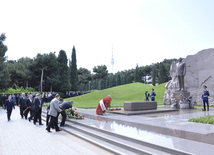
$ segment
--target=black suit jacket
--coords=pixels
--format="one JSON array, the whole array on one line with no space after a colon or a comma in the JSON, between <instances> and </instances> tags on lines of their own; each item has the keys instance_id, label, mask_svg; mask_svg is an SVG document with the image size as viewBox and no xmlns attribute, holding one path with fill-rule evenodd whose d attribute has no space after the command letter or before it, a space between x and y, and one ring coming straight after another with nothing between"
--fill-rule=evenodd
<instances>
[{"instance_id":1,"label":"black suit jacket","mask_svg":"<svg viewBox=\"0 0 214 155\"><path fill-rule=\"evenodd\" d=\"M32 98L31 100L29 99L26 100L26 105L27 107L31 106L32 108Z\"/></svg>"},{"instance_id":2,"label":"black suit jacket","mask_svg":"<svg viewBox=\"0 0 214 155\"><path fill-rule=\"evenodd\" d=\"M41 98L41 102L40 104L40 99L39 98L35 98L34 102L34 106L35 110L37 110L42 109L43 101Z\"/></svg>"},{"instance_id":3,"label":"black suit jacket","mask_svg":"<svg viewBox=\"0 0 214 155\"><path fill-rule=\"evenodd\" d=\"M22 97L20 97L18 103L20 106L21 107L26 107L26 99Z\"/></svg>"}]
</instances>

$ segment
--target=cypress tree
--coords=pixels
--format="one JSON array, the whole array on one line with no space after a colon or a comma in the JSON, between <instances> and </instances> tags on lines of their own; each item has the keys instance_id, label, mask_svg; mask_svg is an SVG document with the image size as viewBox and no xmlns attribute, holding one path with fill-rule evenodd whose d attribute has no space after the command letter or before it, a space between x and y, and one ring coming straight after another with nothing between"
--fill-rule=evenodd
<instances>
[{"instance_id":1,"label":"cypress tree","mask_svg":"<svg viewBox=\"0 0 214 155\"><path fill-rule=\"evenodd\" d=\"M68 59L67 61L67 56L65 51L64 50L60 50L59 54L57 60L58 58L59 70L59 90L60 92L64 92L69 91L71 86L70 81L69 69L67 63Z\"/></svg>"},{"instance_id":2,"label":"cypress tree","mask_svg":"<svg viewBox=\"0 0 214 155\"><path fill-rule=\"evenodd\" d=\"M137 82L142 82L142 77L140 73L140 68L138 67L138 63L135 69L135 74L134 79L135 77L134 81Z\"/></svg>"},{"instance_id":3,"label":"cypress tree","mask_svg":"<svg viewBox=\"0 0 214 155\"><path fill-rule=\"evenodd\" d=\"M168 80L166 72L167 72L164 65L162 64L164 63L160 63L159 68L159 73L158 80L158 84L160 84L166 82Z\"/></svg>"},{"instance_id":4,"label":"cypress tree","mask_svg":"<svg viewBox=\"0 0 214 155\"><path fill-rule=\"evenodd\" d=\"M70 69L70 75L71 89L73 91L77 91L78 89L78 75L77 70L76 55L76 51L75 46L73 46L71 58Z\"/></svg>"},{"instance_id":5,"label":"cypress tree","mask_svg":"<svg viewBox=\"0 0 214 155\"><path fill-rule=\"evenodd\" d=\"M152 85L155 86L156 84L156 68L157 67L153 66L152 71Z\"/></svg>"}]
</instances>

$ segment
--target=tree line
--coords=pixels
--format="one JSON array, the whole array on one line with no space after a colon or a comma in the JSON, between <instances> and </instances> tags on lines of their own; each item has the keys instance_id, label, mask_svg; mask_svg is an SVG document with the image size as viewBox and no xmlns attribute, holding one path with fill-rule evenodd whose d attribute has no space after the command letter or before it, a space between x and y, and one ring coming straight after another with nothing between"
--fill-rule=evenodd
<instances>
[{"instance_id":1,"label":"tree line","mask_svg":"<svg viewBox=\"0 0 214 155\"><path fill-rule=\"evenodd\" d=\"M104 65L96 66L93 68L93 72L85 68L81 67L77 69L76 50L74 45L72 49L71 60L69 62L65 50L60 50L57 56L55 52L51 52L48 54L38 54L33 58L23 57L15 61L11 60L6 60L5 54L7 50L7 46L3 44L6 38L5 34L1 34L0 39L0 89L2 90L6 89L10 87L13 88L16 86L31 87L35 89L35 90L48 92L49 91L65 92L68 91L84 91L88 90L99 89L99 90L134 82L151 83L151 80L148 80L148 76L152 81L152 85L160 84L169 80L170 80L169 70L172 61L177 59L166 59L162 62L140 67L137 65L135 69L126 70L118 72L114 74L108 72L107 67Z\"/></svg>"}]
</instances>

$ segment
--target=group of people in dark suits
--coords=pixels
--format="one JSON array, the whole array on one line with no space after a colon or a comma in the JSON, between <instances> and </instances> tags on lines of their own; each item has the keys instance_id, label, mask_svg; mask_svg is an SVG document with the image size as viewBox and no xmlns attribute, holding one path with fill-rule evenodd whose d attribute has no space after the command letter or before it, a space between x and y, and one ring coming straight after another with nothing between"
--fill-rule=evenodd
<instances>
[{"instance_id":1,"label":"group of people in dark suits","mask_svg":"<svg viewBox=\"0 0 214 155\"><path fill-rule=\"evenodd\" d=\"M145 93L145 95L146 99L144 100L149 101L149 98L151 98L151 101L155 101L156 92L155 94L153 87L152 89L151 96L148 92L147 90Z\"/></svg>"},{"instance_id":2,"label":"group of people in dark suits","mask_svg":"<svg viewBox=\"0 0 214 155\"><path fill-rule=\"evenodd\" d=\"M19 108L20 106L20 112L21 118L25 118L27 121L27 119L31 122L32 119L33 121L33 122L36 126L36 122L39 122L39 125L43 125L41 119L42 107L43 103L44 103L42 99L42 95L39 93L38 93L34 95L30 94L27 96L25 96L25 93L22 93L20 97L18 103ZM30 117L28 117L28 115L30 112Z\"/></svg>"},{"instance_id":3,"label":"group of people in dark suits","mask_svg":"<svg viewBox=\"0 0 214 155\"><path fill-rule=\"evenodd\" d=\"M35 126L38 121L39 125L43 125L42 122L41 116L42 112L42 107L44 103L44 94L37 93L35 94L28 93L26 96L25 93L21 93L23 94L17 95L18 97L17 106L19 106L20 110L20 114L21 118L24 118L30 122L31 122L32 119ZM46 126L47 126L46 130L51 133L50 128L55 128L57 132L58 131L61 131L58 126L58 117L61 113L62 117L62 122L61 120L60 127L61 127L65 126L65 122L67 117L66 110L67 109L72 108L73 102L73 101L67 102L69 101L63 101L58 94L53 94L48 98L52 100L51 101L49 107L48 106L47 111ZM4 107L6 111L7 109L7 116L9 122L12 113L12 110L15 109L15 104L16 100L13 99L13 95L8 95L8 99L4 100ZM29 113L31 115L28 117ZM50 123L49 121L50 118Z\"/></svg>"}]
</instances>

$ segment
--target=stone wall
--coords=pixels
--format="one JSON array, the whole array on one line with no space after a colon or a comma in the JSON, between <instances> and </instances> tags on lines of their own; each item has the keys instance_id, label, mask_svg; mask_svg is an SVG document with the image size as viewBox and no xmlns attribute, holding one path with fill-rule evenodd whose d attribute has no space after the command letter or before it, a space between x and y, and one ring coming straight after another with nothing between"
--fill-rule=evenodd
<instances>
[{"instance_id":1,"label":"stone wall","mask_svg":"<svg viewBox=\"0 0 214 155\"><path fill-rule=\"evenodd\" d=\"M190 95L193 97L192 102L196 105L201 105L201 100L200 100L202 93L203 89L203 85L205 85L208 87L207 89L210 93L209 101L210 105L214 105L213 100L214 102L214 49L206 49L201 51L194 55L190 55L188 56L183 60L186 64L186 75L184 81L185 79L185 87L188 92L190 92ZM175 66L177 62L173 62L170 69L170 74L172 78L166 85L166 91L164 97L164 104L172 104L171 99L172 93L179 89L179 87L177 77L175 77Z\"/></svg>"}]
</instances>

